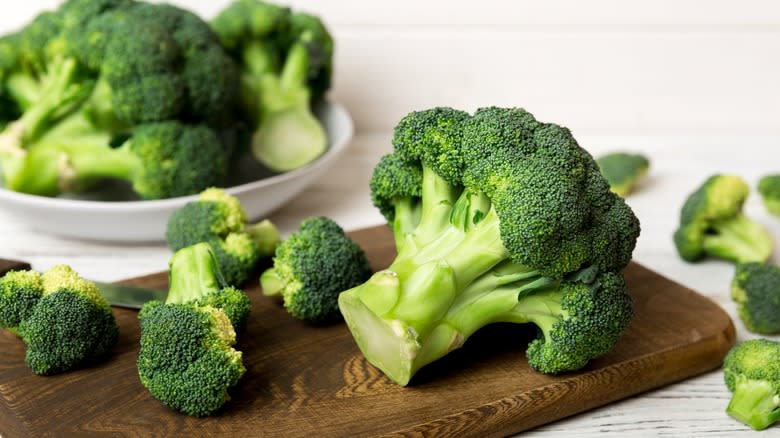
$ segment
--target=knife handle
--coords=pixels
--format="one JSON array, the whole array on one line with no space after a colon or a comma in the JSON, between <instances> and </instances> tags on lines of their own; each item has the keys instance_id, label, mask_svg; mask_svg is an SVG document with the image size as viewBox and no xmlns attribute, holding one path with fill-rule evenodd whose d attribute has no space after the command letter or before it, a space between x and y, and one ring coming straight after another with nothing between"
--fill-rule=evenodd
<instances>
[{"instance_id":1,"label":"knife handle","mask_svg":"<svg viewBox=\"0 0 780 438\"><path fill-rule=\"evenodd\" d=\"M13 270L25 270L31 268L30 264L25 262L0 258L0 275L4 275L7 272Z\"/></svg>"}]
</instances>

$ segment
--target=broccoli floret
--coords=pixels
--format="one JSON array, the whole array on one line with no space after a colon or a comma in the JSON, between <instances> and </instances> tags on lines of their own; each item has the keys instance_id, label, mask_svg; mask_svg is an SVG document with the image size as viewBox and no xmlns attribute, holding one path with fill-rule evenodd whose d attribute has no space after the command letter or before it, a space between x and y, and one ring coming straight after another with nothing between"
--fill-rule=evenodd
<instances>
[{"instance_id":1,"label":"broccoli floret","mask_svg":"<svg viewBox=\"0 0 780 438\"><path fill-rule=\"evenodd\" d=\"M273 267L263 273L260 280L263 293L267 296L282 298L285 307L291 316L312 323L328 323L342 318L338 308L338 293L363 283L370 277L372 272L363 250L345 234L342 228L329 218L319 216L306 219L301 224L298 231L290 236L277 247Z\"/></svg>"},{"instance_id":2,"label":"broccoli floret","mask_svg":"<svg viewBox=\"0 0 780 438\"><path fill-rule=\"evenodd\" d=\"M647 157L641 154L628 153L624 152L612 152L599 157L596 161L601 172L608 182L613 192L624 197L631 193L639 182L646 174L649 168L649 161Z\"/></svg>"},{"instance_id":3,"label":"broccoli floret","mask_svg":"<svg viewBox=\"0 0 780 438\"><path fill-rule=\"evenodd\" d=\"M172 6L124 0L83 1L70 0L55 11L44 13L17 34L21 47L26 47L27 58L19 56L0 86L21 111L21 116L8 123L0 135L0 159L5 187L20 192L50 196L69 191L81 191L106 178L128 180L141 198L156 199L192 194L223 181L236 140L234 119L238 108L239 75L237 66L223 49L211 28L194 14Z\"/></svg>"},{"instance_id":4,"label":"broccoli floret","mask_svg":"<svg viewBox=\"0 0 780 438\"><path fill-rule=\"evenodd\" d=\"M447 107L409 113L396 127L393 142L395 152L379 161L371 181L372 197L393 228L399 253L389 267L374 274L366 283L339 294L339 306L349 328L367 359L400 385L407 385L417 370L458 348L479 328L495 322L534 323L541 335L529 345L526 353L532 368L545 373L561 373L582 368L588 361L607 352L617 342L632 317L632 303L620 271L629 261L640 230L638 220L622 198L611 192L592 157L579 146L566 128L538 121L523 109L490 107L477 110L473 116Z\"/></svg>"},{"instance_id":5,"label":"broccoli floret","mask_svg":"<svg viewBox=\"0 0 780 438\"><path fill-rule=\"evenodd\" d=\"M95 284L81 278L68 265L57 265L42 274L34 271L12 271L0 279L0 326L20 336L27 346L25 361L33 372L40 375L50 375L60 373L95 362L109 354L118 338L118 327L108 302L103 297Z\"/></svg>"},{"instance_id":6,"label":"broccoli floret","mask_svg":"<svg viewBox=\"0 0 780 438\"><path fill-rule=\"evenodd\" d=\"M237 0L232 3L212 21L212 26L225 46L240 66L242 90L246 111L255 117L249 121L254 128L251 144L252 152L259 162L274 171L282 172L301 167L319 157L327 149L327 138L323 126L313 114L310 106L313 101L322 97L329 87L332 71L333 40L327 29L318 17L303 13L293 13L287 8L256 0Z\"/></svg>"},{"instance_id":7,"label":"broccoli floret","mask_svg":"<svg viewBox=\"0 0 780 438\"><path fill-rule=\"evenodd\" d=\"M733 394L726 411L729 415L756 430L762 430L768 427L780 419L780 343L764 339L755 339L736 344L729 352L724 360L723 367L725 383L728 388Z\"/></svg>"},{"instance_id":8,"label":"broccoli floret","mask_svg":"<svg viewBox=\"0 0 780 438\"><path fill-rule=\"evenodd\" d=\"M247 224L246 214L238 199L217 188L210 188L201 192L198 200L186 204L174 212L169 219L166 228L166 239L171 250L176 251L196 243L204 242L209 243L215 253L223 276L228 284L241 285L252 275L260 260L272 256L280 239L278 231L270 221L264 220L256 224Z\"/></svg>"},{"instance_id":9,"label":"broccoli floret","mask_svg":"<svg viewBox=\"0 0 780 438\"><path fill-rule=\"evenodd\" d=\"M687 198L681 210L679 226L673 237L679 255L685 260L691 262L699 261L707 256L713 256L739 263L766 261L772 254L774 247L773 239L767 229L743 213L743 205L749 193L749 186L741 177L733 175L714 175L709 178Z\"/></svg>"},{"instance_id":10,"label":"broccoli floret","mask_svg":"<svg viewBox=\"0 0 780 438\"><path fill-rule=\"evenodd\" d=\"M766 175L759 180L758 189L764 204L768 212L776 216L780 216L780 175Z\"/></svg>"},{"instance_id":11,"label":"broccoli floret","mask_svg":"<svg viewBox=\"0 0 780 438\"><path fill-rule=\"evenodd\" d=\"M212 414L230 399L228 389L236 385L245 372L241 352L234 349L236 334L244 329L250 313L249 298L240 290L224 285L214 253L208 244L201 243L177 251L170 260L170 287L166 302L154 301L145 304L139 313L141 329L140 350L137 363L140 380L153 396L166 405L181 412L198 417Z\"/></svg>"},{"instance_id":12,"label":"broccoli floret","mask_svg":"<svg viewBox=\"0 0 780 438\"><path fill-rule=\"evenodd\" d=\"M762 263L752 262L750 263L738 264L731 285L731 297L737 304L738 314L748 330L755 333L766 334L780 334L780 268Z\"/></svg>"}]
</instances>

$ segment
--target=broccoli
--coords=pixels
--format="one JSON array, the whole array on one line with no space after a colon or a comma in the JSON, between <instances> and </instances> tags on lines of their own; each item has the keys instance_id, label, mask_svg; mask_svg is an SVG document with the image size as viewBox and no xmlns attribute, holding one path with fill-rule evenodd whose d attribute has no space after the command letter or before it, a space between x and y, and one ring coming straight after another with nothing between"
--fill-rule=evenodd
<instances>
[{"instance_id":1,"label":"broccoli","mask_svg":"<svg viewBox=\"0 0 780 438\"><path fill-rule=\"evenodd\" d=\"M738 314L748 330L755 333L764 334L780 334L780 268L762 263L752 262L737 265L731 286L731 297L737 304Z\"/></svg>"},{"instance_id":2,"label":"broccoli","mask_svg":"<svg viewBox=\"0 0 780 438\"><path fill-rule=\"evenodd\" d=\"M764 262L771 256L774 246L773 240L767 229L744 214L743 205L749 193L749 186L741 177L733 175L722 175L718 174L710 177L687 198L681 210L679 226L673 236L674 243L681 258L690 262L698 261L707 256L713 256L739 263L754 262Z\"/></svg>"},{"instance_id":3,"label":"broccoli","mask_svg":"<svg viewBox=\"0 0 780 438\"><path fill-rule=\"evenodd\" d=\"M237 334L245 328L250 312L250 301L242 291L224 284L213 252L208 244L200 243L175 252L170 261L170 286L166 302L154 301L145 304L139 313L141 329L140 349L137 365L140 381L152 395L167 406L192 416L207 416L220 408L229 398L228 389L236 385L245 372L241 352L234 349Z\"/></svg>"},{"instance_id":4,"label":"broccoli","mask_svg":"<svg viewBox=\"0 0 780 438\"><path fill-rule=\"evenodd\" d=\"M313 161L327 149L327 138L323 127L310 108L311 103L321 98L330 86L332 71L333 40L327 29L318 17L305 13L293 12L288 8L256 0L237 0L224 9L211 23L223 44L241 67L242 92L246 112L254 116L248 122L255 128L250 145L256 159L271 170L279 172L292 170Z\"/></svg>"},{"instance_id":5,"label":"broccoli","mask_svg":"<svg viewBox=\"0 0 780 438\"><path fill-rule=\"evenodd\" d=\"M759 180L758 186L758 190L762 198L764 204L768 212L776 216L780 216L780 175L766 175Z\"/></svg>"},{"instance_id":6,"label":"broccoli","mask_svg":"<svg viewBox=\"0 0 780 438\"><path fill-rule=\"evenodd\" d=\"M263 292L266 296L282 298L285 308L294 317L310 323L327 323L341 319L338 304L338 293L363 283L370 277L372 272L363 250L347 236L339 225L330 219L322 216L308 218L302 222L298 231L290 236L277 247L274 259L274 265L262 274L260 281Z\"/></svg>"},{"instance_id":7,"label":"broccoli","mask_svg":"<svg viewBox=\"0 0 780 438\"><path fill-rule=\"evenodd\" d=\"M192 13L167 5L158 5L128 0L68 0L55 11L43 13L16 34L6 37L17 43L16 51L0 49L0 56L8 52L7 67L0 61L0 89L0 99L10 100L18 118L8 121L0 136L0 161L5 187L15 191L50 196L63 192L83 190L106 178L127 180L142 199L155 199L194 194L225 179L236 139L235 115L238 109L238 69L208 25Z\"/></svg>"},{"instance_id":8,"label":"broccoli","mask_svg":"<svg viewBox=\"0 0 780 438\"><path fill-rule=\"evenodd\" d=\"M612 152L599 157L596 161L601 172L610 185L612 191L623 197L627 196L636 186L641 179L645 176L649 168L649 161L647 157L641 154L634 154L623 152Z\"/></svg>"},{"instance_id":9,"label":"broccoli","mask_svg":"<svg viewBox=\"0 0 780 438\"><path fill-rule=\"evenodd\" d=\"M242 285L254 271L260 260L271 257L280 239L278 231L270 221L264 220L256 224L247 225L246 214L238 199L217 188L209 188L200 193L199 200L188 203L171 214L166 227L166 239L171 250L176 251L196 243L204 242L209 243L216 255L221 272L227 284Z\"/></svg>"},{"instance_id":10,"label":"broccoli","mask_svg":"<svg viewBox=\"0 0 780 438\"><path fill-rule=\"evenodd\" d=\"M0 278L0 326L20 337L27 346L25 360L28 366L35 374L44 375L56 374L96 362L108 355L118 339L118 327L108 302L103 297L95 284L81 278L68 265L57 265L42 274L35 271L12 271Z\"/></svg>"},{"instance_id":11,"label":"broccoli","mask_svg":"<svg viewBox=\"0 0 780 438\"><path fill-rule=\"evenodd\" d=\"M768 427L780 419L780 343L764 339L753 339L735 345L725 357L723 365L724 377L726 385L733 394L726 411L729 415L756 430L762 430Z\"/></svg>"},{"instance_id":12,"label":"broccoli","mask_svg":"<svg viewBox=\"0 0 780 438\"><path fill-rule=\"evenodd\" d=\"M366 358L399 385L407 385L417 370L458 348L479 328L495 322L534 323L540 336L531 342L526 353L532 369L553 374L580 369L597 356L603 355L617 342L632 317L632 301L620 270L629 263L640 230L638 220L623 199L612 193L591 155L580 147L567 129L557 125L540 122L524 109L491 107L478 109L473 115L450 108L437 108L409 113L396 126L393 140L394 152L378 162L370 183L374 203L385 216L399 244L397 257L387 268L376 273L365 283L339 294L339 306L350 331Z\"/></svg>"}]
</instances>

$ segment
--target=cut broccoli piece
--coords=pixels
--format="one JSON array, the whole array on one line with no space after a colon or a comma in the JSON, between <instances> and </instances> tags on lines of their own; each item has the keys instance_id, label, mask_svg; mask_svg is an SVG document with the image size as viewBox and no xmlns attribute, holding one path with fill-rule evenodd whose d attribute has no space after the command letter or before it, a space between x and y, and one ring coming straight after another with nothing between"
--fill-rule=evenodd
<instances>
[{"instance_id":1,"label":"cut broccoli piece","mask_svg":"<svg viewBox=\"0 0 780 438\"><path fill-rule=\"evenodd\" d=\"M599 157L596 161L601 172L610 185L612 191L620 196L624 197L631 193L639 182L646 174L649 168L649 161L647 157L641 154L637 154L622 152L612 152Z\"/></svg>"},{"instance_id":2,"label":"cut broccoli piece","mask_svg":"<svg viewBox=\"0 0 780 438\"><path fill-rule=\"evenodd\" d=\"M638 220L623 199L612 193L591 155L581 149L565 127L539 122L523 109L490 107L477 110L473 116L447 107L410 113L397 124L393 140L394 152L379 161L371 181L372 198L393 229L399 251L395 260L365 283L339 294L339 308L365 357L399 385L406 385L419 369L458 348L479 328L495 322L534 323L541 335L529 345L526 354L533 369L546 373L560 373L580 369L594 358L606 353L619 339L632 317L632 303L620 270L628 264L640 230Z\"/></svg>"},{"instance_id":3,"label":"cut broccoli piece","mask_svg":"<svg viewBox=\"0 0 780 438\"><path fill-rule=\"evenodd\" d=\"M327 217L311 217L302 222L298 231L290 236L277 247L274 259L274 266L263 273L260 280L263 292L267 296L277 296L282 298L286 309L294 317L310 323L326 323L341 319L338 304L338 294L367 280L371 275L371 269L362 249L348 237L340 226Z\"/></svg>"},{"instance_id":4,"label":"cut broccoli piece","mask_svg":"<svg viewBox=\"0 0 780 438\"><path fill-rule=\"evenodd\" d=\"M312 112L310 103L321 98L330 86L332 71L333 40L327 29L318 17L309 14L293 12L288 8L256 0L237 0L232 3L212 21L212 25L224 45L241 67L241 81L245 110L254 117L248 120L254 128L251 144L251 149L258 161L273 171L289 171L305 165L319 157L327 148L327 137L322 125Z\"/></svg>"},{"instance_id":5,"label":"cut broccoli piece","mask_svg":"<svg viewBox=\"0 0 780 438\"><path fill-rule=\"evenodd\" d=\"M108 302L103 298L95 284L81 278L68 265L57 265L42 274L34 271L11 271L0 279L0 326L21 337L27 346L25 361L33 372L40 375L50 375L60 373L98 361L108 355L118 339L118 327Z\"/></svg>"},{"instance_id":6,"label":"cut broccoli piece","mask_svg":"<svg viewBox=\"0 0 780 438\"><path fill-rule=\"evenodd\" d=\"M734 277L731 286L731 297L737 304L738 314L748 330L755 333L764 334L780 334L780 268L771 265L755 262L737 265Z\"/></svg>"},{"instance_id":7,"label":"cut broccoli piece","mask_svg":"<svg viewBox=\"0 0 780 438\"><path fill-rule=\"evenodd\" d=\"M699 188L689 195L681 210L680 223L673 237L679 255L685 260L691 262L699 261L707 256L713 256L739 263L766 261L772 254L774 247L773 239L767 229L744 214L743 205L749 193L749 185L741 178L734 175L712 175Z\"/></svg>"},{"instance_id":8,"label":"cut broccoli piece","mask_svg":"<svg viewBox=\"0 0 780 438\"><path fill-rule=\"evenodd\" d=\"M758 189L764 204L768 212L776 216L780 216L780 175L766 175L759 180Z\"/></svg>"},{"instance_id":9,"label":"cut broccoli piece","mask_svg":"<svg viewBox=\"0 0 780 438\"><path fill-rule=\"evenodd\" d=\"M221 272L227 284L234 285L241 285L251 276L261 260L272 256L280 238L278 231L270 221L264 220L256 224L247 225L246 214L238 199L217 188L209 188L201 193L198 200L186 204L172 214L168 221L166 231L166 239L171 250L176 251L196 243L205 242L210 244L217 257Z\"/></svg>"},{"instance_id":10,"label":"cut broccoli piece","mask_svg":"<svg viewBox=\"0 0 780 438\"><path fill-rule=\"evenodd\" d=\"M756 430L762 430L768 427L780 419L780 343L764 339L755 339L743 342L734 346L725 357L723 365L724 377L726 385L733 394L726 411L729 415Z\"/></svg>"},{"instance_id":11,"label":"cut broccoli piece","mask_svg":"<svg viewBox=\"0 0 780 438\"><path fill-rule=\"evenodd\" d=\"M241 352L234 349L236 334L244 329L250 313L250 301L242 291L223 284L215 256L208 243L200 243L177 251L170 260L170 288L166 302L154 301L145 304L139 313L141 328L141 347L137 362L138 371L141 382L155 398L172 408L192 416L207 416L218 410L229 398L228 389L236 385L245 372Z\"/></svg>"}]
</instances>

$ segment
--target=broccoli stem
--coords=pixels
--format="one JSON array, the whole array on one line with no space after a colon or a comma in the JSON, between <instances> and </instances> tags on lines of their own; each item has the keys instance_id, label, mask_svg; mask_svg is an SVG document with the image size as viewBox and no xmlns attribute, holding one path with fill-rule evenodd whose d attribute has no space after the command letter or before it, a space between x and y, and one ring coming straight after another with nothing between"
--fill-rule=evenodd
<instances>
[{"instance_id":1,"label":"broccoli stem","mask_svg":"<svg viewBox=\"0 0 780 438\"><path fill-rule=\"evenodd\" d=\"M285 283L276 271L276 270L273 266L262 273L260 279L260 283L262 291L265 296L272 297L281 298L281 291L284 287Z\"/></svg>"},{"instance_id":2,"label":"broccoli stem","mask_svg":"<svg viewBox=\"0 0 780 438\"><path fill-rule=\"evenodd\" d=\"M277 246L281 240L278 230L274 224L269 220L265 219L255 224L248 225L245 227L245 231L256 244L261 258L269 257L273 255Z\"/></svg>"},{"instance_id":3,"label":"broccoli stem","mask_svg":"<svg viewBox=\"0 0 780 438\"><path fill-rule=\"evenodd\" d=\"M420 221L421 213L421 201L412 197L403 197L395 200L394 204L394 214L392 226L394 240L397 251L401 251L408 237L417 227Z\"/></svg>"},{"instance_id":4,"label":"broccoli stem","mask_svg":"<svg viewBox=\"0 0 780 438\"><path fill-rule=\"evenodd\" d=\"M763 380L753 380L741 375L737 379L734 393L727 409L727 413L731 416L756 430L763 430L780 419L780 397L776 393L770 382Z\"/></svg>"},{"instance_id":5,"label":"broccoli stem","mask_svg":"<svg viewBox=\"0 0 780 438\"><path fill-rule=\"evenodd\" d=\"M771 254L773 240L764 227L741 213L730 219L721 221L712 225L713 233L706 235L703 241L703 247L705 251L716 256L739 263L756 262L765 262Z\"/></svg>"},{"instance_id":6,"label":"broccoli stem","mask_svg":"<svg viewBox=\"0 0 780 438\"><path fill-rule=\"evenodd\" d=\"M216 258L208 243L200 243L176 251L171 258L169 264L170 271L169 276L169 289L166 304L181 304L198 300L210 293L221 289L223 283L221 279Z\"/></svg>"},{"instance_id":7,"label":"broccoli stem","mask_svg":"<svg viewBox=\"0 0 780 438\"><path fill-rule=\"evenodd\" d=\"M259 75L256 79L259 96L259 125L253 134L252 141L253 154L263 164L273 171L289 171L303 166L321 155L327 147L327 137L322 126L309 108L310 93L305 81L308 68L308 54L303 44L295 44L289 51L281 72L278 77L268 73Z\"/></svg>"}]
</instances>

